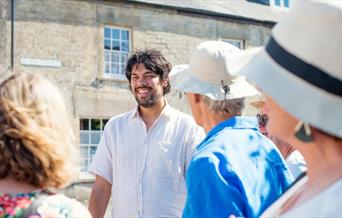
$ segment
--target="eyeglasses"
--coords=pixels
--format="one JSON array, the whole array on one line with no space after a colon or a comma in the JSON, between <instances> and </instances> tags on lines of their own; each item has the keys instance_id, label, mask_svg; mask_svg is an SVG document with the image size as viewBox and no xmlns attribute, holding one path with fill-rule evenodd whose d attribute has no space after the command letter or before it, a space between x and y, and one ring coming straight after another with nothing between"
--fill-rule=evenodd
<instances>
[{"instance_id":1,"label":"eyeglasses","mask_svg":"<svg viewBox=\"0 0 342 218\"><path fill-rule=\"evenodd\" d=\"M257 114L257 118L258 120L259 126L264 127L266 127L267 123L269 119L269 117L265 114Z\"/></svg>"}]
</instances>

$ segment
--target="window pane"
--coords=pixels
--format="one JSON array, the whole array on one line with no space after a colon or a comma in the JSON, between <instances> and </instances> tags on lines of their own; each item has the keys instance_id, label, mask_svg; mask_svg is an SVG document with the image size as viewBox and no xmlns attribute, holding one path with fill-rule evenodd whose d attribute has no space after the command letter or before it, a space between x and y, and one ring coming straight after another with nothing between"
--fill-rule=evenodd
<instances>
[{"instance_id":1,"label":"window pane","mask_svg":"<svg viewBox=\"0 0 342 218\"><path fill-rule=\"evenodd\" d=\"M104 37L106 38L110 38L110 31L111 33L110 28L104 28Z\"/></svg>"},{"instance_id":2,"label":"window pane","mask_svg":"<svg viewBox=\"0 0 342 218\"><path fill-rule=\"evenodd\" d=\"M130 37L130 31L128 30L118 28L104 27L104 64L103 69L106 76L117 74L123 74L125 69L128 58L128 54L130 50L130 44L131 46Z\"/></svg>"},{"instance_id":3,"label":"window pane","mask_svg":"<svg viewBox=\"0 0 342 218\"><path fill-rule=\"evenodd\" d=\"M80 119L80 130L89 130L89 119Z\"/></svg>"},{"instance_id":4,"label":"window pane","mask_svg":"<svg viewBox=\"0 0 342 218\"><path fill-rule=\"evenodd\" d=\"M90 160L92 160L96 152L97 148L97 146L91 146L90 149Z\"/></svg>"},{"instance_id":5,"label":"window pane","mask_svg":"<svg viewBox=\"0 0 342 218\"><path fill-rule=\"evenodd\" d=\"M88 171L88 159L83 159L83 158L80 160L81 164L80 170L84 172L87 171Z\"/></svg>"},{"instance_id":6,"label":"window pane","mask_svg":"<svg viewBox=\"0 0 342 218\"><path fill-rule=\"evenodd\" d=\"M119 65L114 63L114 64L111 65L112 69L111 67L111 73L114 74L118 74L119 72Z\"/></svg>"},{"instance_id":7,"label":"window pane","mask_svg":"<svg viewBox=\"0 0 342 218\"><path fill-rule=\"evenodd\" d=\"M125 74L125 65L121 65L120 72L120 74Z\"/></svg>"},{"instance_id":8,"label":"window pane","mask_svg":"<svg viewBox=\"0 0 342 218\"><path fill-rule=\"evenodd\" d=\"M112 52L112 63L118 63L119 61L119 53L117 52Z\"/></svg>"},{"instance_id":9,"label":"window pane","mask_svg":"<svg viewBox=\"0 0 342 218\"><path fill-rule=\"evenodd\" d=\"M108 121L108 119L103 119L103 130L105 126Z\"/></svg>"},{"instance_id":10,"label":"window pane","mask_svg":"<svg viewBox=\"0 0 342 218\"><path fill-rule=\"evenodd\" d=\"M110 62L110 57L111 53L109 51L105 51L105 55L104 53L105 58L105 62Z\"/></svg>"},{"instance_id":11,"label":"window pane","mask_svg":"<svg viewBox=\"0 0 342 218\"><path fill-rule=\"evenodd\" d=\"M116 50L119 51L120 49L120 45L119 41L113 40L112 43L112 50Z\"/></svg>"},{"instance_id":12,"label":"window pane","mask_svg":"<svg viewBox=\"0 0 342 218\"><path fill-rule=\"evenodd\" d=\"M284 5L285 7L289 7L289 0L284 0Z\"/></svg>"},{"instance_id":13,"label":"window pane","mask_svg":"<svg viewBox=\"0 0 342 218\"><path fill-rule=\"evenodd\" d=\"M280 6L280 0L275 0L275 4L276 6Z\"/></svg>"},{"instance_id":14,"label":"window pane","mask_svg":"<svg viewBox=\"0 0 342 218\"><path fill-rule=\"evenodd\" d=\"M241 42L237 41L233 42L232 44L238 48L241 48Z\"/></svg>"},{"instance_id":15,"label":"window pane","mask_svg":"<svg viewBox=\"0 0 342 218\"><path fill-rule=\"evenodd\" d=\"M104 49L109 50L110 50L110 40L104 40Z\"/></svg>"},{"instance_id":16,"label":"window pane","mask_svg":"<svg viewBox=\"0 0 342 218\"><path fill-rule=\"evenodd\" d=\"M91 130L100 130L101 128L100 127L101 123L100 119L91 119Z\"/></svg>"},{"instance_id":17,"label":"window pane","mask_svg":"<svg viewBox=\"0 0 342 218\"><path fill-rule=\"evenodd\" d=\"M121 62L120 63L125 65L127 61L128 58L128 54L126 53L121 53Z\"/></svg>"},{"instance_id":18,"label":"window pane","mask_svg":"<svg viewBox=\"0 0 342 218\"><path fill-rule=\"evenodd\" d=\"M83 159L84 158L88 158L88 150L89 150L88 146L81 146L80 149L81 158Z\"/></svg>"},{"instance_id":19,"label":"window pane","mask_svg":"<svg viewBox=\"0 0 342 218\"><path fill-rule=\"evenodd\" d=\"M111 64L107 63L105 65L105 73L108 74L110 73L110 65Z\"/></svg>"},{"instance_id":20,"label":"window pane","mask_svg":"<svg viewBox=\"0 0 342 218\"><path fill-rule=\"evenodd\" d=\"M80 134L80 144L89 144L89 131L81 131Z\"/></svg>"},{"instance_id":21,"label":"window pane","mask_svg":"<svg viewBox=\"0 0 342 218\"><path fill-rule=\"evenodd\" d=\"M129 32L125 30L122 30L121 33L121 40L129 40Z\"/></svg>"},{"instance_id":22,"label":"window pane","mask_svg":"<svg viewBox=\"0 0 342 218\"><path fill-rule=\"evenodd\" d=\"M129 49L129 43L127 42L121 42L121 51L127 51L128 53Z\"/></svg>"},{"instance_id":23,"label":"window pane","mask_svg":"<svg viewBox=\"0 0 342 218\"><path fill-rule=\"evenodd\" d=\"M120 34L118 29L112 29L112 39L120 39L119 36L120 38L119 34Z\"/></svg>"},{"instance_id":24,"label":"window pane","mask_svg":"<svg viewBox=\"0 0 342 218\"><path fill-rule=\"evenodd\" d=\"M223 39L223 41L230 44L235 46L236 47L240 49L243 49L243 41L231 39Z\"/></svg>"},{"instance_id":25,"label":"window pane","mask_svg":"<svg viewBox=\"0 0 342 218\"><path fill-rule=\"evenodd\" d=\"M95 145L99 144L100 139L101 135L101 132L96 132L98 131L94 132L96 131L92 132L91 133L91 143L92 145L96 144Z\"/></svg>"}]
</instances>

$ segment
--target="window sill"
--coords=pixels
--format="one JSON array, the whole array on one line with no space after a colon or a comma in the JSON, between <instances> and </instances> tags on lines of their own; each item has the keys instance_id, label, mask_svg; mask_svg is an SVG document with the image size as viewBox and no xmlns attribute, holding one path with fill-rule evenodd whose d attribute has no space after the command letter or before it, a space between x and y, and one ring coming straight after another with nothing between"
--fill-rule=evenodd
<instances>
[{"instance_id":1,"label":"window sill","mask_svg":"<svg viewBox=\"0 0 342 218\"><path fill-rule=\"evenodd\" d=\"M94 182L95 178L95 175L92 174L88 172L80 172L78 179L77 179L72 183L81 183Z\"/></svg>"},{"instance_id":2,"label":"window sill","mask_svg":"<svg viewBox=\"0 0 342 218\"><path fill-rule=\"evenodd\" d=\"M124 75L114 75L110 76L102 75L101 76L97 76L96 79L100 81L116 82L128 82L126 76Z\"/></svg>"},{"instance_id":3,"label":"window sill","mask_svg":"<svg viewBox=\"0 0 342 218\"><path fill-rule=\"evenodd\" d=\"M95 88L101 88L105 86L114 87L125 89L129 88L128 87L128 81L125 75L118 75L114 77L108 77L104 75L99 75L101 76L97 76L91 85Z\"/></svg>"}]
</instances>

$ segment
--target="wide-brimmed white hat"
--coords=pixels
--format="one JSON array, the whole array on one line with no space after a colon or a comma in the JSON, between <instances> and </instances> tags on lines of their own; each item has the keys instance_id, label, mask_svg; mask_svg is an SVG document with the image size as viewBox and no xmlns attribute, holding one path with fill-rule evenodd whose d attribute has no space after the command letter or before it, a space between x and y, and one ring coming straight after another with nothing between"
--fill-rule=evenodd
<instances>
[{"instance_id":1,"label":"wide-brimmed white hat","mask_svg":"<svg viewBox=\"0 0 342 218\"><path fill-rule=\"evenodd\" d=\"M242 52L234 46L224 42L216 41L207 41L199 44L195 49L192 55L189 65L176 65L171 71L169 76L172 88L183 92L202 94L207 96L214 100L226 100L252 96L259 95L258 91L246 81L245 77L241 76L235 76L227 77L230 66L230 57L235 53Z\"/></svg>"},{"instance_id":2,"label":"wide-brimmed white hat","mask_svg":"<svg viewBox=\"0 0 342 218\"><path fill-rule=\"evenodd\" d=\"M342 2L338 1L333 1L324 0L320 1L300 1L290 9L288 15L273 28L271 36L266 46L262 48L249 49L233 58L234 65L231 69L231 73L237 72L247 77L247 79L253 82L269 95L290 113L302 121L333 135L342 138L342 29L341 25L342 19ZM230 73L226 78L232 77Z\"/></svg>"}]
</instances>

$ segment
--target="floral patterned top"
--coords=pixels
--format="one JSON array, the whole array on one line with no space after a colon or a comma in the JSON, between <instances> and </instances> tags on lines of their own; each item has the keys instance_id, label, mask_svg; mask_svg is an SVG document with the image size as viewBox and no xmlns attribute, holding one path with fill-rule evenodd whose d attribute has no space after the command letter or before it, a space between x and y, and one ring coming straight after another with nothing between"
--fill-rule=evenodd
<instances>
[{"instance_id":1,"label":"floral patterned top","mask_svg":"<svg viewBox=\"0 0 342 218\"><path fill-rule=\"evenodd\" d=\"M79 217L91 217L89 212L82 204L77 201L73 199L68 198L61 194L50 194L46 197L41 200L37 206L33 207L31 206L34 201L43 194L43 191L36 191L36 192L17 194L0 193L0 218L18 218L22 217L26 212L27 218L49 218L60 217L64 218ZM27 214L27 210L30 210L29 214Z\"/></svg>"}]
</instances>

